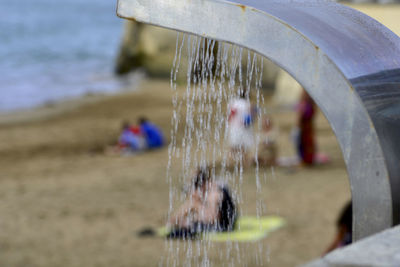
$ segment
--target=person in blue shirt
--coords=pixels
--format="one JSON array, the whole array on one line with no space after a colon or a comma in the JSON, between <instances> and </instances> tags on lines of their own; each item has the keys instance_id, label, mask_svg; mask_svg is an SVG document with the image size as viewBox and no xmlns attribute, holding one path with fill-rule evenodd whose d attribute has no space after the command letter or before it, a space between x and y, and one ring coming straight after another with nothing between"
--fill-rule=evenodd
<instances>
[{"instance_id":1,"label":"person in blue shirt","mask_svg":"<svg viewBox=\"0 0 400 267\"><path fill-rule=\"evenodd\" d=\"M138 122L139 122L141 132L142 132L146 139L148 149L161 148L164 144L164 140L162 131L155 125L153 123L149 122L147 118L141 117Z\"/></svg>"}]
</instances>

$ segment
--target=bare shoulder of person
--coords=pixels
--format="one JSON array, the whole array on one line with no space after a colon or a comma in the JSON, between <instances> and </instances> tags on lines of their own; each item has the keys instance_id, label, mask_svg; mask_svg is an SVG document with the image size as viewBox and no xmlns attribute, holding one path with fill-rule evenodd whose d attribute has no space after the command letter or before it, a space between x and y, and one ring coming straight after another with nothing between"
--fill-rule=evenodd
<instances>
[{"instance_id":1,"label":"bare shoulder of person","mask_svg":"<svg viewBox=\"0 0 400 267\"><path fill-rule=\"evenodd\" d=\"M212 201L217 202L219 202L222 198L222 193L218 185L214 185L210 195L210 198L212 198Z\"/></svg>"}]
</instances>

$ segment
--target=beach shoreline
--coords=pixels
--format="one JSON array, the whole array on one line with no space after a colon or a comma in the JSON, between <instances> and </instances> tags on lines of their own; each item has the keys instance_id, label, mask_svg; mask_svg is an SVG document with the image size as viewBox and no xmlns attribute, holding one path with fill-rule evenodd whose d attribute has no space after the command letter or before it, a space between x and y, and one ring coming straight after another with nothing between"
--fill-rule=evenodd
<instances>
[{"instance_id":1,"label":"beach shoreline","mask_svg":"<svg viewBox=\"0 0 400 267\"><path fill-rule=\"evenodd\" d=\"M122 96L136 91L140 89L141 85L147 81L145 73L140 70L128 75L125 79L129 80L127 85L120 88L112 92L90 92L80 96L63 98L58 100L52 101L36 106L32 107L0 112L0 126L12 125L21 123L34 122L40 120L44 120L65 114L83 106L90 104L94 104L116 96Z\"/></svg>"}]
</instances>

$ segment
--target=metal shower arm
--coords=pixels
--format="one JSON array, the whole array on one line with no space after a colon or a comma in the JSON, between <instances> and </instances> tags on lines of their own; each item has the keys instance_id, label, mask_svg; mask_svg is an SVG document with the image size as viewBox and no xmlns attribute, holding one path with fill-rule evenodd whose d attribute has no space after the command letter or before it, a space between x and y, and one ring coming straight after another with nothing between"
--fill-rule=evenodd
<instances>
[{"instance_id":1,"label":"metal shower arm","mask_svg":"<svg viewBox=\"0 0 400 267\"><path fill-rule=\"evenodd\" d=\"M329 121L341 147L348 171L353 201L353 239L357 240L399 223L400 219L400 122L400 39L388 29L371 18L355 10L333 2L321 0L237 0L233 2L214 0L119 0L117 13L120 17L231 43L250 49L268 58L291 74L308 92L316 102Z\"/></svg>"}]
</instances>

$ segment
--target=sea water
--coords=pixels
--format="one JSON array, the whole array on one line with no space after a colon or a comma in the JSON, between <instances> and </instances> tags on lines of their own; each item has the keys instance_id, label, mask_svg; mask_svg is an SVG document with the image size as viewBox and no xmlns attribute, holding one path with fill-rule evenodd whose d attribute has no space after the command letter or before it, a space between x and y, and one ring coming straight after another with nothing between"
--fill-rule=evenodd
<instances>
[{"instance_id":1,"label":"sea water","mask_svg":"<svg viewBox=\"0 0 400 267\"><path fill-rule=\"evenodd\" d=\"M121 87L120 81L114 77L113 72L114 62L120 41L123 20L116 16L116 1L104 0L65 0L61 1L47 0L18 0L12 1L0 0L0 112L32 107L66 98L76 97L87 93L106 92L113 92Z\"/></svg>"}]
</instances>

